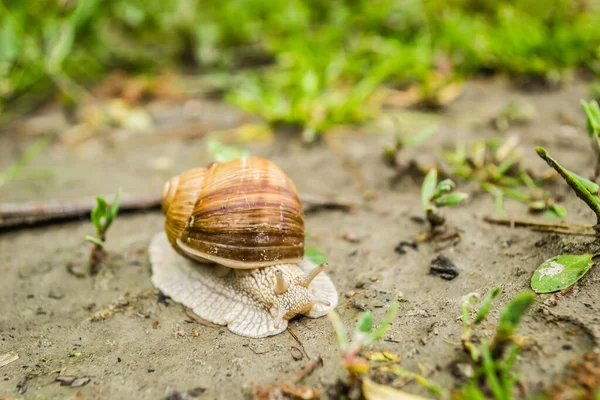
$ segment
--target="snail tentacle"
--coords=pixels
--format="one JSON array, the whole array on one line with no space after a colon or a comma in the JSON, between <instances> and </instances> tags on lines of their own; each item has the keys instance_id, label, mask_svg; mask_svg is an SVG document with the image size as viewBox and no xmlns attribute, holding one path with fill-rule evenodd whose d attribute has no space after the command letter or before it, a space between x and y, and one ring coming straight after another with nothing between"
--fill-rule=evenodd
<instances>
[{"instance_id":1,"label":"snail tentacle","mask_svg":"<svg viewBox=\"0 0 600 400\"><path fill-rule=\"evenodd\" d=\"M302 280L301 285L307 288L308 288L311 283L315 277L325 270L328 266L328 263L323 263L307 273Z\"/></svg>"},{"instance_id":2,"label":"snail tentacle","mask_svg":"<svg viewBox=\"0 0 600 400\"><path fill-rule=\"evenodd\" d=\"M281 270L277 269L275 272L276 279L275 292L276 294L280 295L286 292L287 291L289 286L285 279Z\"/></svg>"}]
</instances>

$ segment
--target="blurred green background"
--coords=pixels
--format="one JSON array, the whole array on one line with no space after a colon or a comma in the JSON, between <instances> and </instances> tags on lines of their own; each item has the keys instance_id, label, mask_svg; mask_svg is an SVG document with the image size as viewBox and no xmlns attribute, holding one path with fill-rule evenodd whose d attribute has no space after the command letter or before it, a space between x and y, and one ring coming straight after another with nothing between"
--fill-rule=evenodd
<instances>
[{"instance_id":1,"label":"blurred green background","mask_svg":"<svg viewBox=\"0 0 600 400\"><path fill-rule=\"evenodd\" d=\"M444 89L474 74L496 72L523 79L558 85L567 73L577 68L595 74L600 71L600 2L596 0L517 0L511 1L475 0L358 0L332 1L302 0L36 0L25 1L3 1L0 6L0 108L4 121L32 110L49 99L58 99L66 104L76 103L79 97L115 69L152 77L165 69L181 74L202 74L215 93L226 100L271 122L299 125L308 141L333 124L358 122L367 118L380 107L375 94L382 88L400 89L414 86L423 105L433 107L443 103Z\"/></svg>"}]
</instances>

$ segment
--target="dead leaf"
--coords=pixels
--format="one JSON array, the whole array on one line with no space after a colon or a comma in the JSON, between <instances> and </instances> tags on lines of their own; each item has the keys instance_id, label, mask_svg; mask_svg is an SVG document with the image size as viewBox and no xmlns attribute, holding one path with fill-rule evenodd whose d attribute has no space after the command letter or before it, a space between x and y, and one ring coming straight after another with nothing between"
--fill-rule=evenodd
<instances>
[{"instance_id":1,"label":"dead leaf","mask_svg":"<svg viewBox=\"0 0 600 400\"><path fill-rule=\"evenodd\" d=\"M378 384L367 378L364 378L362 388L364 396L366 400L430 400L427 398L415 395L400 391L388 386Z\"/></svg>"}]
</instances>

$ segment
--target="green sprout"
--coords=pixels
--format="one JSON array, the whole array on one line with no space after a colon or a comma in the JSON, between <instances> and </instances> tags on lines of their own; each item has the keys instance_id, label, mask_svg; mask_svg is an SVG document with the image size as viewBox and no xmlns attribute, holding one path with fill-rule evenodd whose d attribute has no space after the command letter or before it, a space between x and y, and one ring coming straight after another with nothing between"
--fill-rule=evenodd
<instances>
[{"instance_id":1,"label":"green sprout","mask_svg":"<svg viewBox=\"0 0 600 400\"><path fill-rule=\"evenodd\" d=\"M342 353L343 363L344 367L355 377L359 374L368 372L369 368L367 360L360 356L360 353L368 347L381 340L391 324L396 315L398 308L398 303L394 302L389 309L381 324L377 328L373 329L373 316L371 311L364 312L359 315L358 321L352 333L352 341L348 340L348 333L340 317L335 311L331 311L327 316L333 325L339 347Z\"/></svg>"},{"instance_id":2,"label":"green sprout","mask_svg":"<svg viewBox=\"0 0 600 400\"><path fill-rule=\"evenodd\" d=\"M96 230L96 236L86 235L85 239L91 243L101 248L104 246L106 239L106 233L117 216L120 204L120 200L122 191L120 188L115 197L111 206L108 203L103 197L96 197L96 205L91 213L90 218Z\"/></svg>"},{"instance_id":3,"label":"green sprout","mask_svg":"<svg viewBox=\"0 0 600 400\"><path fill-rule=\"evenodd\" d=\"M436 169L431 169L427 174L422 184L421 193L422 207L431 228L432 232L439 228L443 227L446 221L444 217L438 213L438 208L454 206L460 203L469 196L464 193L452 193L456 185L451 179L447 179L437 182L438 174Z\"/></svg>"},{"instance_id":4,"label":"green sprout","mask_svg":"<svg viewBox=\"0 0 600 400\"><path fill-rule=\"evenodd\" d=\"M395 163L397 156L403 149L417 145L424 142L437 132L438 127L434 125L430 125L421 130L414 135L408 135L404 133L399 129L395 130L394 135L394 143L391 145L384 145L384 155L386 159L392 163Z\"/></svg>"},{"instance_id":5,"label":"green sprout","mask_svg":"<svg viewBox=\"0 0 600 400\"><path fill-rule=\"evenodd\" d=\"M494 197L496 213L501 216L505 215L504 208L504 198L510 198L528 205L530 211L536 213L545 212L547 218L563 218L567 215L565 208L554 200L550 194L539 187L543 179L534 179L525 169L521 163L523 155L518 146L519 141L517 136L512 136L503 142L496 140L479 140L469 147L463 144L459 144L454 152L445 153L445 157L454 173L464 180L479 182L482 189Z\"/></svg>"},{"instance_id":6,"label":"green sprout","mask_svg":"<svg viewBox=\"0 0 600 400\"><path fill-rule=\"evenodd\" d=\"M530 291L521 293L514 297L502 310L494 338L490 342L483 340L474 343L471 339L475 327L485 320L490 310L492 301L499 295L500 289L496 286L486 297L482 302L474 318L470 319L470 306L476 301L476 294L465 295L461 309L464 328L462 338L463 347L470 357L475 369L473 376L462 390L459 398L468 399L483 399L492 398L496 400L509 400L513 398L513 392L518 381L518 377L513 370L520 348L514 336L523 316L535 300L535 295Z\"/></svg>"}]
</instances>

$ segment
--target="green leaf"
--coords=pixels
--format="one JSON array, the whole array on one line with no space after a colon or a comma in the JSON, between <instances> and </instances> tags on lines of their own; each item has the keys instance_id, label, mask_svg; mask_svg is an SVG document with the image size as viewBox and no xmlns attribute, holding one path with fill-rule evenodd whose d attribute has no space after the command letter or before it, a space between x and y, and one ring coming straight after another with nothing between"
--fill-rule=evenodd
<instances>
[{"instance_id":1,"label":"green leaf","mask_svg":"<svg viewBox=\"0 0 600 400\"><path fill-rule=\"evenodd\" d=\"M378 341L384 336L396 315L398 308L398 302L394 301L387 313L384 319L377 329L370 334L371 342L373 343Z\"/></svg>"},{"instance_id":2,"label":"green leaf","mask_svg":"<svg viewBox=\"0 0 600 400\"><path fill-rule=\"evenodd\" d=\"M501 290L499 287L494 287L486 297L483 301L478 313L473 323L477 324L481 322L485 318L489 312L491 305L492 301L500 294Z\"/></svg>"},{"instance_id":3,"label":"green leaf","mask_svg":"<svg viewBox=\"0 0 600 400\"><path fill-rule=\"evenodd\" d=\"M506 399L501 386L498 380L495 366L497 366L493 359L489 348L486 341L483 341L481 345L481 352L483 363L483 369L489 385L494 395L494 399Z\"/></svg>"},{"instance_id":4,"label":"green leaf","mask_svg":"<svg viewBox=\"0 0 600 400\"><path fill-rule=\"evenodd\" d=\"M446 179L440 182L439 182L432 197L434 199L436 199L446 192L448 192L452 191L455 187L456 186L454 182L450 179Z\"/></svg>"},{"instance_id":5,"label":"green leaf","mask_svg":"<svg viewBox=\"0 0 600 400\"><path fill-rule=\"evenodd\" d=\"M19 36L17 23L13 17L9 14L3 16L3 22L1 27L0 25L0 62L12 63L15 58L18 57L19 48L21 47L21 40Z\"/></svg>"},{"instance_id":6,"label":"green leaf","mask_svg":"<svg viewBox=\"0 0 600 400\"><path fill-rule=\"evenodd\" d=\"M75 36L75 25L67 21L61 27L56 42L49 51L46 61L46 69L51 74L57 74L61 72L63 62L72 50Z\"/></svg>"},{"instance_id":7,"label":"green leaf","mask_svg":"<svg viewBox=\"0 0 600 400\"><path fill-rule=\"evenodd\" d=\"M115 197L111 206L110 205L110 210L109 215L111 224L116 217L119 212L119 208L121 204L121 194L123 193L123 189L119 187L119 190L115 196ZM109 225L110 227L110 222L106 228L107 230Z\"/></svg>"},{"instance_id":8,"label":"green leaf","mask_svg":"<svg viewBox=\"0 0 600 400\"><path fill-rule=\"evenodd\" d=\"M106 219L108 210L108 203L101 197L96 197L96 205L92 211L90 217L92 222L96 228L99 235L104 232L104 226L102 222L102 218Z\"/></svg>"},{"instance_id":9,"label":"green leaf","mask_svg":"<svg viewBox=\"0 0 600 400\"><path fill-rule=\"evenodd\" d=\"M325 256L321 251L314 247L306 247L304 253L304 257L308 258L309 260L315 264L319 265L327 262L327 260Z\"/></svg>"},{"instance_id":10,"label":"green leaf","mask_svg":"<svg viewBox=\"0 0 600 400\"><path fill-rule=\"evenodd\" d=\"M573 190L579 198L585 202L595 214L597 218L597 222L600 223L600 201L593 195L589 192L587 188L576 179L554 159L550 156L545 148L541 147L536 147L537 154L549 164L552 168L556 170Z\"/></svg>"},{"instance_id":11,"label":"green leaf","mask_svg":"<svg viewBox=\"0 0 600 400\"><path fill-rule=\"evenodd\" d=\"M451 206L458 204L466 199L469 196L465 193L452 193L443 196L436 200L435 204L440 207Z\"/></svg>"},{"instance_id":12,"label":"green leaf","mask_svg":"<svg viewBox=\"0 0 600 400\"><path fill-rule=\"evenodd\" d=\"M499 189L502 190L504 196L508 198L514 199L523 202L527 202L530 200L530 196L526 193L519 189L515 188L503 188Z\"/></svg>"},{"instance_id":13,"label":"green leaf","mask_svg":"<svg viewBox=\"0 0 600 400\"><path fill-rule=\"evenodd\" d=\"M85 239L85 240L101 247L105 244L98 238L93 236L87 235L86 234Z\"/></svg>"},{"instance_id":14,"label":"green leaf","mask_svg":"<svg viewBox=\"0 0 600 400\"><path fill-rule=\"evenodd\" d=\"M558 218L562 218L561 219L566 217L566 208L563 206L559 204L553 204L550 208L550 209Z\"/></svg>"},{"instance_id":15,"label":"green leaf","mask_svg":"<svg viewBox=\"0 0 600 400\"><path fill-rule=\"evenodd\" d=\"M590 101L589 103L583 100L582 99L581 103L585 111L587 118L587 130L591 138L596 132L597 134L600 130L600 108L598 104L595 100Z\"/></svg>"},{"instance_id":16,"label":"green leaf","mask_svg":"<svg viewBox=\"0 0 600 400\"><path fill-rule=\"evenodd\" d=\"M595 255L589 254L581 255L560 255L547 260L538 267L531 278L531 287L537 293L550 293L568 288L584 276L595 263L592 259Z\"/></svg>"},{"instance_id":17,"label":"green leaf","mask_svg":"<svg viewBox=\"0 0 600 400\"><path fill-rule=\"evenodd\" d=\"M596 183L589 180L567 169L564 169L567 171L581 184L592 194L594 195L598 195L599 193L600 187Z\"/></svg>"},{"instance_id":18,"label":"green leaf","mask_svg":"<svg viewBox=\"0 0 600 400\"><path fill-rule=\"evenodd\" d=\"M500 321L497 333L497 337L509 338L517 328L522 317L534 300L535 296L533 292L527 291L528 292L523 292L514 297L505 307L500 316Z\"/></svg>"},{"instance_id":19,"label":"green leaf","mask_svg":"<svg viewBox=\"0 0 600 400\"><path fill-rule=\"evenodd\" d=\"M472 293L470 293L470 294L463 297L463 301L461 307L461 312L463 324L463 326L466 330L470 325L469 320L469 309L470 305L474 303L476 299L476 294Z\"/></svg>"},{"instance_id":20,"label":"green leaf","mask_svg":"<svg viewBox=\"0 0 600 400\"><path fill-rule=\"evenodd\" d=\"M504 193L501 189L496 186L486 182L482 184L482 188L493 196L495 201L495 210L497 214L501 217L505 215L503 205L504 197Z\"/></svg>"},{"instance_id":21,"label":"green leaf","mask_svg":"<svg viewBox=\"0 0 600 400\"><path fill-rule=\"evenodd\" d=\"M430 137L437 132L438 128L436 125L432 125L423 129L413 136L409 137L404 140L404 144L408 146L413 146L421 143L425 141Z\"/></svg>"},{"instance_id":22,"label":"green leaf","mask_svg":"<svg viewBox=\"0 0 600 400\"><path fill-rule=\"evenodd\" d=\"M423 209L426 210L431 207L430 201L434 195L437 182L437 169L431 169L427 174L423 182L421 190L421 197Z\"/></svg>"},{"instance_id":23,"label":"green leaf","mask_svg":"<svg viewBox=\"0 0 600 400\"><path fill-rule=\"evenodd\" d=\"M370 333L372 328L373 322L373 316L371 311L366 311L360 315L355 329L363 333Z\"/></svg>"}]
</instances>

